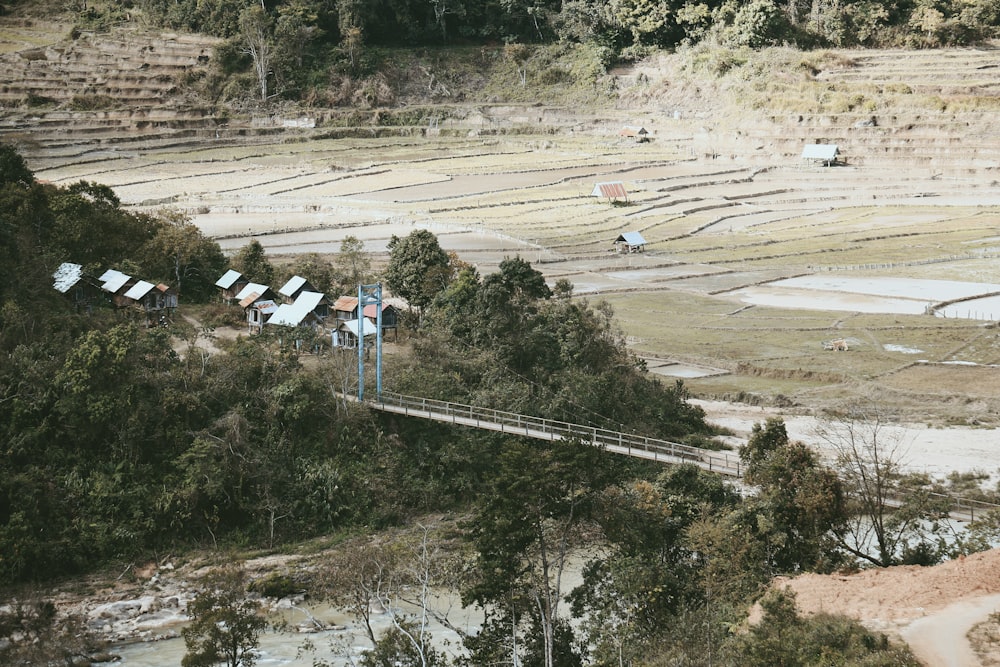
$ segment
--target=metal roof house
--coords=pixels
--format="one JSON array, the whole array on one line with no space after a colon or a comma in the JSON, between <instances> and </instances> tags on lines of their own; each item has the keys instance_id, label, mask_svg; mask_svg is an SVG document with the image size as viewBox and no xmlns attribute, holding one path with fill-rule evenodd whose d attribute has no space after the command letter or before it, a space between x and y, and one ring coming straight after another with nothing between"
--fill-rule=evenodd
<instances>
[{"instance_id":1,"label":"metal roof house","mask_svg":"<svg viewBox=\"0 0 1000 667\"><path fill-rule=\"evenodd\" d=\"M826 166L830 166L836 164L839 156L839 147L835 144L809 144L803 147L801 158L804 160L808 160L820 162Z\"/></svg>"},{"instance_id":2,"label":"metal roof house","mask_svg":"<svg viewBox=\"0 0 1000 667\"><path fill-rule=\"evenodd\" d=\"M83 265L67 262L60 265L53 274L53 287L61 293L66 294L83 279Z\"/></svg>"},{"instance_id":3,"label":"metal roof house","mask_svg":"<svg viewBox=\"0 0 1000 667\"><path fill-rule=\"evenodd\" d=\"M628 197L622 182L601 182L596 184L590 196L606 198L611 202L621 199L628 203Z\"/></svg>"},{"instance_id":4,"label":"metal roof house","mask_svg":"<svg viewBox=\"0 0 1000 667\"><path fill-rule=\"evenodd\" d=\"M644 127L638 126L625 126L619 131L619 136L636 139L637 143L645 142L649 140L649 132Z\"/></svg>"},{"instance_id":5,"label":"metal roof house","mask_svg":"<svg viewBox=\"0 0 1000 667\"><path fill-rule=\"evenodd\" d=\"M130 281L131 277L116 270L110 269L102 274L98 280L102 282L101 289L114 295L120 292Z\"/></svg>"},{"instance_id":6,"label":"metal roof house","mask_svg":"<svg viewBox=\"0 0 1000 667\"><path fill-rule=\"evenodd\" d=\"M53 288L72 299L77 309L83 308L89 310L92 300L101 293L84 274L82 265L66 262L59 266L53 274Z\"/></svg>"},{"instance_id":7,"label":"metal roof house","mask_svg":"<svg viewBox=\"0 0 1000 667\"><path fill-rule=\"evenodd\" d=\"M278 290L278 294L286 298L294 301L303 291L318 292L315 288L306 278L296 275L290 279Z\"/></svg>"},{"instance_id":8,"label":"metal roof house","mask_svg":"<svg viewBox=\"0 0 1000 667\"><path fill-rule=\"evenodd\" d=\"M278 310L279 306L272 300L266 299L255 301L246 306L245 310L247 317L248 331L251 333L260 333L268 319Z\"/></svg>"},{"instance_id":9,"label":"metal roof house","mask_svg":"<svg viewBox=\"0 0 1000 667\"><path fill-rule=\"evenodd\" d=\"M334 314L337 320L344 321L356 319L358 315L358 298L350 296L340 296L333 304Z\"/></svg>"},{"instance_id":10,"label":"metal roof house","mask_svg":"<svg viewBox=\"0 0 1000 667\"><path fill-rule=\"evenodd\" d=\"M237 295L250 281L243 277L242 273L230 268L214 285L220 288L223 300L227 301L231 301L235 300Z\"/></svg>"},{"instance_id":11,"label":"metal roof house","mask_svg":"<svg viewBox=\"0 0 1000 667\"><path fill-rule=\"evenodd\" d=\"M358 345L360 321L357 319L352 319L338 322L337 327L331 331L331 342L333 347L337 347L349 349L357 349ZM377 331L377 323L367 318L364 318L363 332L365 338L376 335Z\"/></svg>"},{"instance_id":12,"label":"metal roof house","mask_svg":"<svg viewBox=\"0 0 1000 667\"><path fill-rule=\"evenodd\" d=\"M323 313L325 297L321 292L303 291L293 303L280 305L267 321L267 325L279 325L291 327L306 326L318 326L324 321L325 317Z\"/></svg>"},{"instance_id":13,"label":"metal roof house","mask_svg":"<svg viewBox=\"0 0 1000 667\"><path fill-rule=\"evenodd\" d=\"M140 280L130 287L122 296L126 304L139 306L146 314L147 326L153 326L160 323L176 309L178 304L177 294L165 284L154 284Z\"/></svg>"},{"instance_id":14,"label":"metal roof house","mask_svg":"<svg viewBox=\"0 0 1000 667\"><path fill-rule=\"evenodd\" d=\"M260 332L265 321L265 316L271 312L263 313L259 304L268 300L273 304L275 300L275 295L269 286L255 283L249 283L236 294L235 298L246 313L249 333Z\"/></svg>"},{"instance_id":15,"label":"metal roof house","mask_svg":"<svg viewBox=\"0 0 1000 667\"><path fill-rule=\"evenodd\" d=\"M381 325L383 336L387 331L392 330L394 335L398 336L398 326L399 312L393 305L383 302L382 306ZM363 307L363 314L365 318L377 323L378 313L378 308L377 304L370 304Z\"/></svg>"},{"instance_id":16,"label":"metal roof house","mask_svg":"<svg viewBox=\"0 0 1000 667\"><path fill-rule=\"evenodd\" d=\"M615 250L620 253L631 253L642 252L647 242L639 232L624 232L618 236L614 242Z\"/></svg>"},{"instance_id":17,"label":"metal roof house","mask_svg":"<svg viewBox=\"0 0 1000 667\"><path fill-rule=\"evenodd\" d=\"M102 282L101 289L108 294L109 299L114 306L120 308L128 306L132 301L124 296L129 289L139 281L119 271L109 269L98 278Z\"/></svg>"}]
</instances>

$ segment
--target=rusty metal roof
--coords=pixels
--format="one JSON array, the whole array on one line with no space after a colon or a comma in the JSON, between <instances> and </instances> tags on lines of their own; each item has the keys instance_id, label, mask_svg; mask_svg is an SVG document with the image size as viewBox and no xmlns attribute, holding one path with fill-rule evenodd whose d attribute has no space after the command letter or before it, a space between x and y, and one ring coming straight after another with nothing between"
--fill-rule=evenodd
<instances>
[{"instance_id":1,"label":"rusty metal roof","mask_svg":"<svg viewBox=\"0 0 1000 667\"><path fill-rule=\"evenodd\" d=\"M604 182L596 184L590 196L606 197L610 199L622 198L627 200L627 194L623 182Z\"/></svg>"},{"instance_id":2,"label":"rusty metal roof","mask_svg":"<svg viewBox=\"0 0 1000 667\"><path fill-rule=\"evenodd\" d=\"M345 296L341 296L333 303L333 308L338 311L354 311L358 305L358 301L357 297Z\"/></svg>"}]
</instances>

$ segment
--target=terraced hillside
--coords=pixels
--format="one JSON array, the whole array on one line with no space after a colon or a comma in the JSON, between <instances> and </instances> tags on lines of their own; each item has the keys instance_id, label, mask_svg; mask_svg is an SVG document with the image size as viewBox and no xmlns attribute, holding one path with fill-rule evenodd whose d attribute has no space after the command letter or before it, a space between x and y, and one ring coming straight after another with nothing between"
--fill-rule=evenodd
<instances>
[{"instance_id":1,"label":"terraced hillside","mask_svg":"<svg viewBox=\"0 0 1000 667\"><path fill-rule=\"evenodd\" d=\"M539 266L550 280L567 277L580 295L612 302L632 345L655 372L682 377L697 394L819 407L863 393L878 395L905 415L983 424L1000 422L1000 386L992 368L1000 362L1000 341L991 325L996 309L978 297L1000 290L994 265L1000 249L1000 191L997 184L997 146L991 127L1000 75L991 50L984 48L906 54L878 52L777 53L788 65L775 76L753 79L741 68L717 76L699 75L683 52L613 74L619 98L613 108L581 110L552 106L477 104L442 109L442 121L428 126L346 128L333 120L338 110L303 110L316 128L253 127L252 119L230 118L229 128L219 128L212 116L163 89L160 105L96 112L6 109L1 133L17 137L38 177L62 184L84 179L107 183L129 205L152 212L164 206L183 211L230 251L257 237L276 258L303 252L334 253L348 233L380 256L389 238L423 226L485 274L507 255L520 254ZM847 163L825 168L800 159L804 143L837 143ZM618 255L611 243L622 231L639 231L648 242L643 253ZM958 301L936 295L925 279L975 282ZM599 181L623 181L629 197L627 204L590 196ZM654 140L642 144L618 135L622 125L645 125ZM210 43L178 38L193 69ZM849 352L829 352L824 343L847 340ZM65 131L41 123L65 115ZM34 62L55 72L56 56ZM141 114L163 120L139 126ZM811 286L783 281L813 279Z\"/></svg>"},{"instance_id":2,"label":"terraced hillside","mask_svg":"<svg viewBox=\"0 0 1000 667\"><path fill-rule=\"evenodd\" d=\"M22 144L25 149L60 158L76 155L99 146L171 144L180 140L214 136L227 119L186 91L187 83L204 75L217 40L197 35L162 34L123 29L109 34L76 31L62 24L6 17L0 23L0 137Z\"/></svg>"}]
</instances>

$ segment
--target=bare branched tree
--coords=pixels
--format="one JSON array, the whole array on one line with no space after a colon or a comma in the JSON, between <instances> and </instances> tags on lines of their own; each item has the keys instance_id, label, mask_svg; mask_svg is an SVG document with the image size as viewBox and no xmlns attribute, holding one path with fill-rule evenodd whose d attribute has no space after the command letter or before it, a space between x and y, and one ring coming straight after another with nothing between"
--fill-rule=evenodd
<instances>
[{"instance_id":1,"label":"bare branched tree","mask_svg":"<svg viewBox=\"0 0 1000 667\"><path fill-rule=\"evenodd\" d=\"M872 400L864 400L853 404L817 427L817 434L836 452L836 467L844 486L848 512L847 522L837 535L842 548L859 558L881 567L886 567L898 563L902 554L924 540L923 528L927 520L936 518L927 496L918 489L905 490L900 486L906 454L904 431L889 424L884 408Z\"/></svg>"}]
</instances>

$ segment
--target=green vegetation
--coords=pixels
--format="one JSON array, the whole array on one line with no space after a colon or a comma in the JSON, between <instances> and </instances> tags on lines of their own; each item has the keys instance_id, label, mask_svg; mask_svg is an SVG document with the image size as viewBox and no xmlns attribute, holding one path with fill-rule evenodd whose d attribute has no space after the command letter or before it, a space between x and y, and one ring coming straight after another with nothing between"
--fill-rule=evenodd
<instances>
[{"instance_id":1,"label":"green vegetation","mask_svg":"<svg viewBox=\"0 0 1000 667\"><path fill-rule=\"evenodd\" d=\"M546 443L371 412L340 397L351 390L355 358L334 352L308 358L270 334L238 339L211 356L198 347L197 332L180 327L146 329L96 299L84 310L52 289L52 270L72 258L94 272L108 266L135 269L152 278L183 281L185 302L211 293L194 289L222 273L217 247L167 212L157 217L128 214L106 187L82 182L65 188L38 183L13 149L0 150L0 347L0 583L42 583L119 561L196 548L269 549L319 536L403 525L435 512L461 515L451 535L425 530L404 548L380 545L346 551L309 582L279 575L257 583L257 591L326 590L364 619L374 598L391 610L401 598L425 610L431 586L447 586L486 612L481 633L463 638L469 666L513 657L524 665L661 664L680 654L691 664L741 664L775 649L764 629L746 637L730 634L776 574L833 568L854 554L844 547L857 480L842 484L774 421L760 427L742 454L761 493L743 500L718 477L691 466L660 467L611 455L583 442ZM573 298L568 280L553 293L537 270L521 257L507 258L487 277L441 251L433 234L416 232L393 243L389 265L401 275L433 278L400 284L422 308L408 353L394 355L386 371L393 390L704 444L714 435L681 383L665 386L642 371L642 363L628 350L608 305ZM246 597L241 572L226 569L219 582L207 582L192 607L185 664L250 665L261 621ZM817 630L783 606L781 626L804 628L780 649L875 660L892 649L884 639L849 626ZM448 664L428 641L426 618L398 615L386 634L368 633L375 649L364 664ZM910 530L923 508L914 506L899 522L883 521L889 539L850 542L878 563L932 561L945 555L931 536ZM356 243L344 243L344 257L312 276L368 276L370 270ZM261 275L277 272L261 249L249 245L239 255L240 266ZM585 559L582 585L566 591L563 574L571 557ZM22 650L21 634L4 625L4 651ZM863 450L849 461L858 472L871 463Z\"/></svg>"},{"instance_id":2,"label":"green vegetation","mask_svg":"<svg viewBox=\"0 0 1000 667\"><path fill-rule=\"evenodd\" d=\"M79 30L104 31L134 20L148 25L210 34L227 40L216 52L214 72L197 83L210 99L253 105L288 99L318 107L391 108L412 87L434 102L461 102L468 94L484 101L533 102L560 99L565 103L599 100L607 91L600 90L599 77L615 62L636 60L659 49L700 48L696 66L715 77L747 67L747 50L786 45L804 48L969 45L996 36L1000 13L990 0L897 3L891 6L860 0L827 5L767 0L708 0L704 1L600 0L439 0L421 3L396 0L373 4L349 0L296 0L243 4L225 0L139 0L126 6L108 1L76 3L68 14ZM799 102L812 98L827 109L872 111L880 91L850 95L802 89L794 83L786 87L785 99ZM819 51L782 70L785 75L798 73L804 80L833 63ZM90 109L100 102L80 100ZM34 4L21 0L14 6Z\"/></svg>"},{"instance_id":3,"label":"green vegetation","mask_svg":"<svg viewBox=\"0 0 1000 667\"><path fill-rule=\"evenodd\" d=\"M181 631L188 651L182 659L182 667L210 667L222 663L229 667L252 667L256 664L259 635L267 623L259 613L259 603L246 598L245 573L237 568L229 567L214 572L202 582L203 589L195 596L187 609L193 621Z\"/></svg>"}]
</instances>

